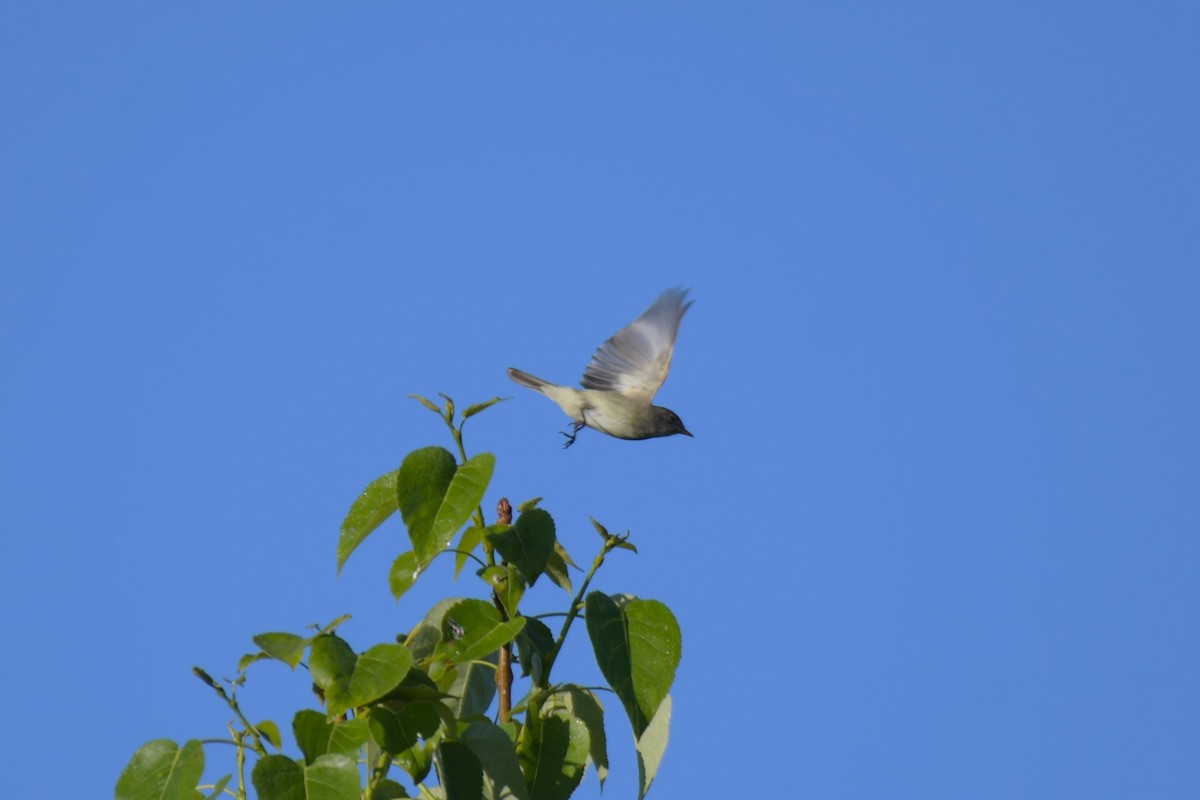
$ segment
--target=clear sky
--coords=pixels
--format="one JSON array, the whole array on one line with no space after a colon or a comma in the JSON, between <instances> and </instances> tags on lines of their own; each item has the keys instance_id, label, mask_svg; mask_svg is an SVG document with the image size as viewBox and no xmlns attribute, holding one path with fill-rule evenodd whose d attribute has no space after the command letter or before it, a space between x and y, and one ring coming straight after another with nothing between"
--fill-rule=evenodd
<instances>
[{"instance_id":1,"label":"clear sky","mask_svg":"<svg viewBox=\"0 0 1200 800\"><path fill-rule=\"evenodd\" d=\"M406 542L398 521L381 528L335 578L337 528L358 491L418 446L450 443L434 417L405 396L448 392L461 403L513 396L467 426L467 447L499 458L486 505L541 495L575 559L589 561L598 543L587 516L633 534L641 555L612 558L596 586L666 601L682 623L685 655L674 689L673 738L652 797L987 798L1200 797L1200 379L1199 13L1188 3L762 3L548 4L68 2L13 4L0 27L0 492L6 512L0 591L7 614L5 784L9 797L57 797L68 773L73 797L105 797L134 748L150 738L221 737L228 713L188 669L230 675L253 635L353 615L343 633L361 649L406 630L451 586L436 568L399 606L387 594L387 567ZM596 347L668 287L684 284L694 297L661 400L696 436L623 443L586 430L570 451L559 448L566 418L546 400L507 381L508 365L573 384ZM241 695L251 714L291 727L283 710L310 699L305 676L264 664ZM610 700L611 797L629 797L637 780L619 704ZM599 680L582 636L561 668L583 681ZM531 596L548 611L566 598L541 583ZM482 596L470 576L451 591ZM599 796L591 774L578 797Z\"/></svg>"}]
</instances>

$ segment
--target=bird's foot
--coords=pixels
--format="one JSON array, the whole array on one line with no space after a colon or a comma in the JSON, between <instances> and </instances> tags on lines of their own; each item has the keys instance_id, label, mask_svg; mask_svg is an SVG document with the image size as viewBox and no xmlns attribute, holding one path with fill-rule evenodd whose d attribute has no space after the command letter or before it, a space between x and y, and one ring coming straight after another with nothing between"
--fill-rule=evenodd
<instances>
[{"instance_id":1,"label":"bird's foot","mask_svg":"<svg viewBox=\"0 0 1200 800\"><path fill-rule=\"evenodd\" d=\"M567 441L563 444L564 449L569 448L575 441L578 434L586 425L582 422L573 422L571 432L562 431L560 435L567 437Z\"/></svg>"}]
</instances>

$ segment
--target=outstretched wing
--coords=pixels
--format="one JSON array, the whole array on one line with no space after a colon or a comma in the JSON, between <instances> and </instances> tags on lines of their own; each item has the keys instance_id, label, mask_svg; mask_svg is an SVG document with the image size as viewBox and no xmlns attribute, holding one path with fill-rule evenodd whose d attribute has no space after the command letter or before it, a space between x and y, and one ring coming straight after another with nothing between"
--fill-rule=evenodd
<instances>
[{"instance_id":1,"label":"outstretched wing","mask_svg":"<svg viewBox=\"0 0 1200 800\"><path fill-rule=\"evenodd\" d=\"M691 305L691 301L685 302L687 290L677 288L665 291L644 313L609 339L596 351L585 371L582 381L583 388L617 392L649 402L662 385L667 377L676 337L683 315Z\"/></svg>"}]
</instances>

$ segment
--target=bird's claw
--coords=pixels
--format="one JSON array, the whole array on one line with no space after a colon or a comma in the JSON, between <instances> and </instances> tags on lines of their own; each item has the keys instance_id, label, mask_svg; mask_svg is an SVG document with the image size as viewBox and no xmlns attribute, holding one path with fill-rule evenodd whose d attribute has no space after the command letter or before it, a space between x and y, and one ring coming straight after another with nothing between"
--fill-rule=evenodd
<instances>
[{"instance_id":1,"label":"bird's claw","mask_svg":"<svg viewBox=\"0 0 1200 800\"><path fill-rule=\"evenodd\" d=\"M564 431L559 433L568 439L563 446L564 449L569 448L575 441L580 430L586 426L584 422L574 422L572 425L572 430L569 432Z\"/></svg>"}]
</instances>

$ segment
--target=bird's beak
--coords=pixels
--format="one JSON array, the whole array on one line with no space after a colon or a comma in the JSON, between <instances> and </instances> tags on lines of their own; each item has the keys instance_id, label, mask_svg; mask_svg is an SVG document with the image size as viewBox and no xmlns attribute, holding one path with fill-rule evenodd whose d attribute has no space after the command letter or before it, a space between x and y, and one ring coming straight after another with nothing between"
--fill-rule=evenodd
<instances>
[{"instance_id":1,"label":"bird's beak","mask_svg":"<svg viewBox=\"0 0 1200 800\"><path fill-rule=\"evenodd\" d=\"M687 430L682 428L681 427L680 433L682 433L690 437L694 438L693 434Z\"/></svg>"}]
</instances>

